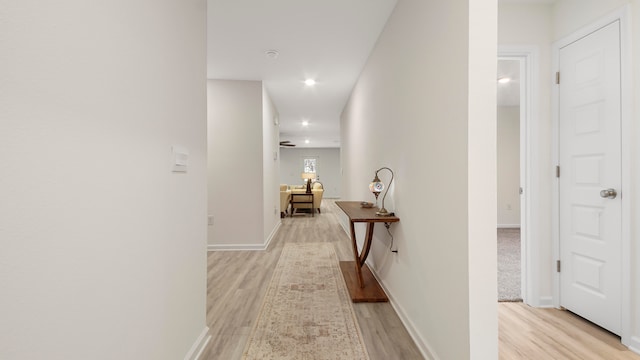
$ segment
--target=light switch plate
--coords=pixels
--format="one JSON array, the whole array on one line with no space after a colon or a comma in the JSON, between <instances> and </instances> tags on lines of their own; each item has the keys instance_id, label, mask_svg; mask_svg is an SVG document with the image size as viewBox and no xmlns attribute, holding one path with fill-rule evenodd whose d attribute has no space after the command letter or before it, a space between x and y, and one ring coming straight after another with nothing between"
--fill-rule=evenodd
<instances>
[{"instance_id":1,"label":"light switch plate","mask_svg":"<svg viewBox=\"0 0 640 360\"><path fill-rule=\"evenodd\" d=\"M179 146L172 146L172 172L187 172L188 164L188 156L189 154L187 149Z\"/></svg>"}]
</instances>

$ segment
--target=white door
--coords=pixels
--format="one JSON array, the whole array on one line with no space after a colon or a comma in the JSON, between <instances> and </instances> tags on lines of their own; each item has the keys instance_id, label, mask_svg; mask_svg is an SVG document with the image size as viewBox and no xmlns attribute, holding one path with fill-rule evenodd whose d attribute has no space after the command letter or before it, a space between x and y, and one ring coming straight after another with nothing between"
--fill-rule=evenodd
<instances>
[{"instance_id":1,"label":"white door","mask_svg":"<svg viewBox=\"0 0 640 360\"><path fill-rule=\"evenodd\" d=\"M559 157L560 165L559 192L559 214L561 270L560 275L560 302L563 307L617 334L621 333L621 115L620 24L616 21L585 37L560 49L559 56L560 73L559 96Z\"/></svg>"}]
</instances>

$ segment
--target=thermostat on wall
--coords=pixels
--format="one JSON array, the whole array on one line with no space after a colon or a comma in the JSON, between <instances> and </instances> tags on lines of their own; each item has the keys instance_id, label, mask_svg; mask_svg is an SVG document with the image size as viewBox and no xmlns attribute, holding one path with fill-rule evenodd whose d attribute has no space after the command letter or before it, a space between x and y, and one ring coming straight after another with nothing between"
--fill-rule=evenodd
<instances>
[{"instance_id":1,"label":"thermostat on wall","mask_svg":"<svg viewBox=\"0 0 640 360\"><path fill-rule=\"evenodd\" d=\"M172 146L172 172L187 172L188 156L188 150L185 148L177 146Z\"/></svg>"}]
</instances>

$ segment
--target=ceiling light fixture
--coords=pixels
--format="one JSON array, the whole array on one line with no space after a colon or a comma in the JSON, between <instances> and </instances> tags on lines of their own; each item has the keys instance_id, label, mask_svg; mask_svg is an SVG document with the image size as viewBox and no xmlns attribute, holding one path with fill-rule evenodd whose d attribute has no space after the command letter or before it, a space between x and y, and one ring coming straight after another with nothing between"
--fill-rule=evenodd
<instances>
[{"instance_id":1,"label":"ceiling light fixture","mask_svg":"<svg viewBox=\"0 0 640 360\"><path fill-rule=\"evenodd\" d=\"M302 126L307 127L309 125L309 121L305 120L302 121Z\"/></svg>"},{"instance_id":2,"label":"ceiling light fixture","mask_svg":"<svg viewBox=\"0 0 640 360\"><path fill-rule=\"evenodd\" d=\"M498 83L505 84L510 82L511 80L511 79L507 77L503 77L503 78L498 79Z\"/></svg>"},{"instance_id":3,"label":"ceiling light fixture","mask_svg":"<svg viewBox=\"0 0 640 360\"><path fill-rule=\"evenodd\" d=\"M313 79L306 79L304 83L308 86L312 86L316 84L316 81Z\"/></svg>"},{"instance_id":4,"label":"ceiling light fixture","mask_svg":"<svg viewBox=\"0 0 640 360\"><path fill-rule=\"evenodd\" d=\"M305 141L305 144L309 144L310 142L309 138L308 140L307 138Z\"/></svg>"},{"instance_id":5,"label":"ceiling light fixture","mask_svg":"<svg viewBox=\"0 0 640 360\"><path fill-rule=\"evenodd\" d=\"M277 59L279 55L279 52L276 50L268 50L264 52L266 53L265 54L268 58L273 59Z\"/></svg>"}]
</instances>

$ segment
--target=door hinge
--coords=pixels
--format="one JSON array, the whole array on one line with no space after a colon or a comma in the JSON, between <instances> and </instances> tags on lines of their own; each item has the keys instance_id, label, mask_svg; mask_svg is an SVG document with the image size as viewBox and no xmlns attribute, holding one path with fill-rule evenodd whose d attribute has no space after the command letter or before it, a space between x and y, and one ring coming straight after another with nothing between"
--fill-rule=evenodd
<instances>
[{"instance_id":1,"label":"door hinge","mask_svg":"<svg viewBox=\"0 0 640 360\"><path fill-rule=\"evenodd\" d=\"M558 86L560 83L560 72L556 72L555 84L556 83Z\"/></svg>"},{"instance_id":2,"label":"door hinge","mask_svg":"<svg viewBox=\"0 0 640 360\"><path fill-rule=\"evenodd\" d=\"M560 176L560 166L558 166L560 165L556 166L556 177L559 178Z\"/></svg>"},{"instance_id":3,"label":"door hinge","mask_svg":"<svg viewBox=\"0 0 640 360\"><path fill-rule=\"evenodd\" d=\"M557 272L561 272L561 261L559 260L557 260L556 265L556 270Z\"/></svg>"},{"instance_id":4,"label":"door hinge","mask_svg":"<svg viewBox=\"0 0 640 360\"><path fill-rule=\"evenodd\" d=\"M522 195L523 193L523 189L521 186L519 189L519 194Z\"/></svg>"}]
</instances>

